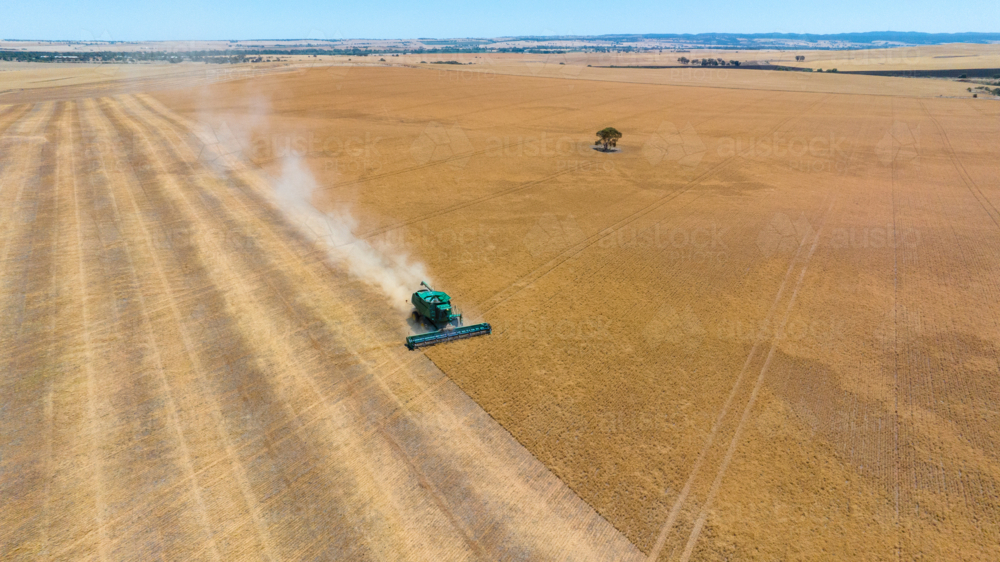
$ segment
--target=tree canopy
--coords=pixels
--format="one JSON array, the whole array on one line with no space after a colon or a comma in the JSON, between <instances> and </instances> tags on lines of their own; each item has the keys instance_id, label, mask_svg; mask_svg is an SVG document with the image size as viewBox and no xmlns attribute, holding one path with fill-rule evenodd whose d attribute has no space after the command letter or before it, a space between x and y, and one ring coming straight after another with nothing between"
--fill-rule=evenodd
<instances>
[{"instance_id":1,"label":"tree canopy","mask_svg":"<svg viewBox=\"0 0 1000 562\"><path fill-rule=\"evenodd\" d=\"M603 145L603 150L607 151L610 145L612 147L616 146L618 140L622 138L622 133L612 127L606 127L595 134L599 137L595 144L596 145Z\"/></svg>"}]
</instances>

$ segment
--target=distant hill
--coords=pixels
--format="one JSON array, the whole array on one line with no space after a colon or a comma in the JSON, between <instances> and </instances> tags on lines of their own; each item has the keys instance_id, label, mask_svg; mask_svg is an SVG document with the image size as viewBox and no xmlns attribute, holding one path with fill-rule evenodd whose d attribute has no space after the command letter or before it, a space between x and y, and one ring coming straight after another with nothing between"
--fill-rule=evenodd
<instances>
[{"instance_id":1,"label":"distant hill","mask_svg":"<svg viewBox=\"0 0 1000 562\"><path fill-rule=\"evenodd\" d=\"M595 36L553 37L519 37L514 39L525 41L588 40L623 42L631 42L650 40L722 45L728 44L735 45L749 41L780 42L792 41L814 43L844 43L878 45L886 43L916 45L932 45L950 43L981 43L1000 42L1000 33L934 33L891 31L875 31L869 32L826 34L767 33L751 34L727 33L677 34L610 34Z\"/></svg>"}]
</instances>

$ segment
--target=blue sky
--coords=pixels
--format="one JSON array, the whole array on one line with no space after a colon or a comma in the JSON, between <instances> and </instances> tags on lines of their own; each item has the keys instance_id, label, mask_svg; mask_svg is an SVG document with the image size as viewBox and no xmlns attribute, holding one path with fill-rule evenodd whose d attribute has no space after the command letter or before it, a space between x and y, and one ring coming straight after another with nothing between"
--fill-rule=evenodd
<instances>
[{"instance_id":1,"label":"blue sky","mask_svg":"<svg viewBox=\"0 0 1000 562\"><path fill-rule=\"evenodd\" d=\"M265 2L258 0L190 0L117 2L108 0L2 0L0 7L0 39L84 39L109 38L114 40L332 38L490 37L508 35L593 35L607 33L791 32L826 33L866 31L1000 32L1000 0L915 1L805 0L757 0L753 2L710 2L658 0L601 1L583 0L506 0L486 4L451 0L438 1L326 2L307 0Z\"/></svg>"}]
</instances>

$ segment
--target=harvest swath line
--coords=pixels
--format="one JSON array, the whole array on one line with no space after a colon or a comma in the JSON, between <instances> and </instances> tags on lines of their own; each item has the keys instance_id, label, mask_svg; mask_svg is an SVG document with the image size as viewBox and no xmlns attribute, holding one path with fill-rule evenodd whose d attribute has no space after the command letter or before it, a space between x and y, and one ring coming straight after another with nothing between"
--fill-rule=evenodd
<instances>
[{"instance_id":1,"label":"harvest swath line","mask_svg":"<svg viewBox=\"0 0 1000 562\"><path fill-rule=\"evenodd\" d=\"M198 482L188 444L180 425L177 403L174 396L174 391L166 375L162 355L145 298L146 291L138 291L138 301L144 329L152 350L153 364L161 388L160 393L166 397L167 416L168 424L175 434L176 444L181 456L180 463L190 487L190 492L195 499L198 515L208 542L207 548L212 559L217 561L222 559L213 535L212 526L209 519L201 487ZM132 213L134 217L141 217L142 213L136 201L134 190L125 190ZM137 286L141 286L142 282L136 274L136 266L126 243L125 248L132 275L132 283ZM136 220L147 248L152 246L149 230L141 220ZM121 217L117 199L112 191L111 196L116 214ZM163 274L160 265L154 258L157 272L162 280ZM101 153L102 168L108 169L104 154Z\"/></svg>"},{"instance_id":2,"label":"harvest swath line","mask_svg":"<svg viewBox=\"0 0 1000 562\"><path fill-rule=\"evenodd\" d=\"M10 106L8 110L3 113L0 117L0 135L4 134L30 111L33 109L34 104L19 104Z\"/></svg>"},{"instance_id":3,"label":"harvest swath line","mask_svg":"<svg viewBox=\"0 0 1000 562\"><path fill-rule=\"evenodd\" d=\"M222 442L244 499L265 552L269 558L276 559L276 554L260 513L260 509L251 491L246 469L241 462L225 427L224 418L220 406L214 398L210 398L209 403L214 425ZM200 379L202 388L209 389L208 378L200 359L194 349L190 336L184 326L178 307L174 303L171 308L176 326L180 334L186 356ZM173 292L158 259L153 257L159 279L168 296ZM135 155L126 150L132 170L140 169L133 160ZM132 176L131 184L145 187L144 183ZM124 512L115 519L119 520L132 516L131 512ZM101 111L99 107L94 109Z\"/></svg>"},{"instance_id":4,"label":"harvest swath line","mask_svg":"<svg viewBox=\"0 0 1000 562\"><path fill-rule=\"evenodd\" d=\"M80 107L78 102L73 102L72 138L73 148L70 152L70 163L72 174L74 212L81 315L82 321L82 336L84 347L84 367L86 379L87 411L87 424L90 440L88 455L90 464L93 468L93 482L95 506L95 522L97 534L97 547L99 559L104 561L109 559L105 514L107 508L103 486L103 465L100 453L100 437L103 433L97 413L94 364L95 364L93 344L89 330L88 291L88 279L86 271L83 226L81 216L78 177L79 167L75 147L81 145L81 132ZM61 556L77 543L73 543L57 554Z\"/></svg>"},{"instance_id":5,"label":"harvest swath line","mask_svg":"<svg viewBox=\"0 0 1000 562\"><path fill-rule=\"evenodd\" d=\"M42 105L47 109L42 113L36 104L30 112L39 114L32 119L19 120L9 127L8 131L16 127L19 131L23 128L27 128L27 132L32 133L28 136L35 136L44 130L44 124L47 123L55 109L52 103ZM11 212L20 208L21 202L23 196L25 181L18 181L14 201L5 208L0 210L0 218L5 213ZM24 168L29 169L36 158L32 156L28 158L16 158L13 166L16 171ZM3 248L0 252L0 264L7 264L8 258L10 236L5 236L3 240ZM0 195L4 194L4 186L7 181L0 181ZM13 175L17 177L23 176L24 172L20 174L5 174L5 180L7 175ZM28 153L33 155L36 151L27 148Z\"/></svg>"},{"instance_id":6,"label":"harvest swath line","mask_svg":"<svg viewBox=\"0 0 1000 562\"><path fill-rule=\"evenodd\" d=\"M250 74L227 80L221 80L211 77L204 71L196 71L158 76L134 77L108 77L107 79L56 88L42 88L0 91L0 101L6 98L12 100L6 103L12 105L27 103L19 100L30 99L31 103L43 101L67 101L96 98L111 95L211 85L218 82L229 82L285 73L294 74L302 71L292 66L266 69L254 69L243 74Z\"/></svg>"},{"instance_id":7,"label":"harvest swath line","mask_svg":"<svg viewBox=\"0 0 1000 562\"><path fill-rule=\"evenodd\" d=\"M135 348L145 350L145 344L151 344L153 365L149 366L145 364L147 356L144 352L132 353L129 357L129 362L136 365L129 370L136 372L144 372L148 369L156 371L159 354L159 346L155 343L148 317L142 305L144 296L138 289L135 263L129 247L121 241L120 236L124 226L124 222L117 206L118 203L107 178L102 173L89 175L92 189L96 186L101 189L100 194L94 196L105 198L100 206L102 217L95 217L95 223L115 226L117 242L109 239L108 243L119 253L114 259L115 267L119 269L114 273L112 289L119 296L128 294L125 298L140 305L139 309L130 313L127 310L121 318L127 319L131 329L121 338ZM133 402L137 407L147 401L141 399L147 395L155 395L155 390L146 380L153 377L152 373L135 376L133 386L139 394L139 398ZM164 421L159 415L159 411L143 412L149 416L149 423L154 425ZM148 516L145 507L138 507L136 513L141 519ZM103 155L98 153L92 162L99 162L104 166ZM166 429L163 425L155 429ZM168 408L166 418L170 416ZM93 123L88 124L91 128Z\"/></svg>"},{"instance_id":8,"label":"harvest swath line","mask_svg":"<svg viewBox=\"0 0 1000 562\"><path fill-rule=\"evenodd\" d=\"M41 188L51 192L53 225L47 225L51 232L46 247L46 262L50 270L47 308L46 312L50 317L44 341L49 345L46 355L45 364L58 365L61 358L67 353L65 341L61 341L56 338L58 302L55 301L58 294L59 268L55 258L56 248L60 248L60 203L63 178L66 174L63 156L67 145L71 146L71 142L62 142L66 135L67 123L70 117L67 107L71 104L65 103L58 109L60 121L54 128L54 138L42 149L52 154L47 158L43 156L43 160L51 160L50 185L46 186L44 180ZM47 553L50 549L50 528L52 524L52 489L57 475L55 467L55 415L54 397L56 382L48 381L44 406L46 423L45 448L45 482L42 523L40 534L43 547ZM40 174L43 180L46 175Z\"/></svg>"},{"instance_id":9,"label":"harvest swath line","mask_svg":"<svg viewBox=\"0 0 1000 562\"><path fill-rule=\"evenodd\" d=\"M231 174L229 180L235 183L237 188L249 199L257 203L256 214L264 213L264 220L273 221L279 221L283 220L280 214L268 203L258 196L255 189L235 176ZM185 160L177 154L176 144L164 136L164 141L169 143L173 150L172 154L181 162L185 162L187 167L195 177L201 177L196 169L204 172L209 170L203 165L197 165L189 163L197 160ZM295 259L300 255L289 247L287 242L282 238L272 235L270 230L263 230L265 234L272 237L274 241L282 246L287 259ZM240 206L247 215L255 214L245 201L229 194L229 199L235 204ZM158 131L163 129L133 113L134 118L145 123L147 131ZM269 271L252 273L250 279L264 279L274 273ZM420 356L414 355L402 363L397 365L396 370L416 361ZM305 256L321 255L325 252L321 249L311 248ZM318 278L313 270L309 269L310 274L317 286L323 286L323 281ZM163 114L157 111L153 113L163 120L169 122L169 115ZM385 349L385 345L369 348L375 350ZM174 131L179 136L181 132L187 129L178 129ZM391 375L394 371L383 376L387 377ZM398 347L398 343L394 343L393 347ZM179 127L175 121L172 125ZM365 329L363 323L360 328ZM144 105L148 109L153 110Z\"/></svg>"},{"instance_id":10,"label":"harvest swath line","mask_svg":"<svg viewBox=\"0 0 1000 562\"><path fill-rule=\"evenodd\" d=\"M462 524L449 507L447 502L434 485L411 460L396 440L384 430L386 424L382 422L369 435L378 435L391 444L398 454L407 464L412 472L417 475L423 487L429 490L433 501L438 507L449 519L453 527L461 534L472 551L481 556L485 555L483 549L471 535L470 531ZM271 288L276 297L280 299L289 314L304 328L303 333L307 334L316 350L322 355L326 356L325 348L311 335L307 327L311 323L299 317L298 313L285 296L284 292L274 287L269 277L276 274L281 275L271 266L267 266L267 270L270 275L262 278ZM319 391L314 381L309 380L318 397L317 403L328 403L329 399ZM360 397L362 390L355 386L349 379L348 384L352 387L348 393L348 397ZM400 415L405 410L400 402L395 415ZM175 154L175 159L180 158ZM247 185L240 188L245 189Z\"/></svg>"},{"instance_id":11,"label":"harvest swath line","mask_svg":"<svg viewBox=\"0 0 1000 562\"><path fill-rule=\"evenodd\" d=\"M54 216L54 184L56 161L53 147L58 139L58 129L65 107L58 103L37 126L43 135L55 138L39 147L29 145L28 154L18 159L37 164L38 173L22 178L13 210L16 215L8 220L13 225L5 234L2 287L10 290L0 293L0 311L9 321L0 332L4 368L5 389L9 394L3 408L9 414L4 421L4 433L10 444L3 459L4 471L21 471L21 478L6 482L2 492L10 505L25 511L40 506L41 519L32 517L6 522L6 545L13 552L31 549L33 534L39 534L41 545L47 545L48 502L52 450L48 399L51 395L51 380L44 376L51 367L52 340L43 323L52 311L52 303L43 287L50 283L53 269L53 246L43 241L52 235ZM42 460L25 460L31 447L27 435L41 437ZM9 357L7 352L21 349L27 357L23 361ZM8 257L12 248L15 254L13 260Z\"/></svg>"}]
</instances>

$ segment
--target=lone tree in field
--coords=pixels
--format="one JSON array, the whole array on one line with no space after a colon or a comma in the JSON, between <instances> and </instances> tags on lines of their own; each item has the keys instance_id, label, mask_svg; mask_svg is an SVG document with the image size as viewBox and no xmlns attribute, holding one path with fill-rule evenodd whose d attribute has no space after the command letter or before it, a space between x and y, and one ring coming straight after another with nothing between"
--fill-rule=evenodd
<instances>
[{"instance_id":1,"label":"lone tree in field","mask_svg":"<svg viewBox=\"0 0 1000 562\"><path fill-rule=\"evenodd\" d=\"M606 127L595 134L599 137L595 144L596 145L603 145L603 151L608 151L609 146L614 147L616 146L618 140L622 137L622 133L612 127Z\"/></svg>"}]
</instances>

